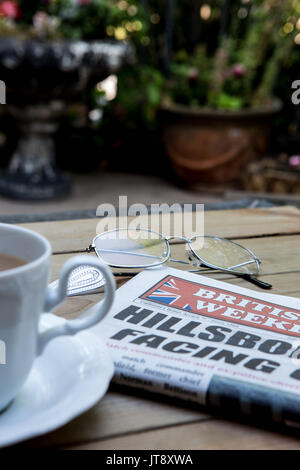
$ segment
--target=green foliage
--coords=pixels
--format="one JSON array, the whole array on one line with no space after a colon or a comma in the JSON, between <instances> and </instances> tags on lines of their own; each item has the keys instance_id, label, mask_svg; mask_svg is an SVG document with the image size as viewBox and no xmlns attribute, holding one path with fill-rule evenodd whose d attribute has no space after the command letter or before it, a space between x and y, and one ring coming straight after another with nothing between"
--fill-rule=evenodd
<instances>
[{"instance_id":1,"label":"green foliage","mask_svg":"<svg viewBox=\"0 0 300 470\"><path fill-rule=\"evenodd\" d=\"M225 93L220 93L217 98L216 103L216 107L219 109L224 110L228 109L229 110L238 110L242 108L243 106L243 99L237 96L233 96Z\"/></svg>"},{"instance_id":2,"label":"green foliage","mask_svg":"<svg viewBox=\"0 0 300 470\"><path fill-rule=\"evenodd\" d=\"M169 97L172 101L191 106L205 106L220 109L234 110L249 107L258 107L267 105L272 101L273 90L283 65L296 47L295 42L300 42L299 28L300 0L254 0L245 2L241 12L231 7L231 25L228 37L221 37L218 46L215 51L208 53L204 47L196 49L192 55L185 55L181 52L175 55L172 67L172 76L168 84L167 91Z\"/></svg>"},{"instance_id":3,"label":"green foliage","mask_svg":"<svg viewBox=\"0 0 300 470\"><path fill-rule=\"evenodd\" d=\"M127 39L140 40L148 31L148 22L144 12L138 0L92 0L88 1L72 0L37 0L30 2L23 0L15 0L11 2L17 4L21 14L16 18L5 15L0 16L0 34L12 33L27 36L37 36L43 38L53 38L60 37L70 39L100 39L109 36L113 38L123 40Z\"/></svg>"},{"instance_id":4,"label":"green foliage","mask_svg":"<svg viewBox=\"0 0 300 470\"><path fill-rule=\"evenodd\" d=\"M162 91L164 80L162 74L156 69L147 65L137 66L126 67L120 71L118 81L119 84L116 99L111 103L109 112L115 116L126 128L134 129L142 124L151 129L155 124L155 120L156 112L160 104Z\"/></svg>"}]
</instances>

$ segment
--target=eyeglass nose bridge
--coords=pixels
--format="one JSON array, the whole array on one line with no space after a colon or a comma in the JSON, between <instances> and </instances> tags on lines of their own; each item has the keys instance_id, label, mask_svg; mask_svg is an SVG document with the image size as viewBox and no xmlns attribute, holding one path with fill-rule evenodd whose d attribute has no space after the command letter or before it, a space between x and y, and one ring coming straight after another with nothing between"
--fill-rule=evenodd
<instances>
[{"instance_id":1,"label":"eyeglass nose bridge","mask_svg":"<svg viewBox=\"0 0 300 470\"><path fill-rule=\"evenodd\" d=\"M172 236L166 237L166 239L169 243L170 240L175 240L173 239L177 240L176 239L185 241L186 243L190 243L190 239L187 238L183 236L179 236L176 235Z\"/></svg>"}]
</instances>

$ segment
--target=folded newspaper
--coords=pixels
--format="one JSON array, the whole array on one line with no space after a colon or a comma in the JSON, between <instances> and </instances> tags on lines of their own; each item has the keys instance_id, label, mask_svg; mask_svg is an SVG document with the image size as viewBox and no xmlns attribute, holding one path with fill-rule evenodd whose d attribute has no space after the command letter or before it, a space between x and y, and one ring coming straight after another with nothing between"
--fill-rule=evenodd
<instances>
[{"instance_id":1,"label":"folded newspaper","mask_svg":"<svg viewBox=\"0 0 300 470\"><path fill-rule=\"evenodd\" d=\"M100 336L104 335L113 356L115 367L114 381L120 383L178 397L212 407L238 408L245 413L262 416L292 425L300 422L300 299L257 292L191 273L169 268L145 270L118 289L112 310L95 329Z\"/></svg>"}]
</instances>

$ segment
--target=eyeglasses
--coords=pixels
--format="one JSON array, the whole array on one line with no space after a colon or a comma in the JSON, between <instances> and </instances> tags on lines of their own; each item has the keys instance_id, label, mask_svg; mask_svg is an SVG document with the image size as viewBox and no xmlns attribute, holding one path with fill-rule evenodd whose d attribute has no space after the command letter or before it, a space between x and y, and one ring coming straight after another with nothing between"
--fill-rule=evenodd
<instances>
[{"instance_id":1,"label":"eyeglasses","mask_svg":"<svg viewBox=\"0 0 300 470\"><path fill-rule=\"evenodd\" d=\"M128 269L147 269L156 267L170 262L187 265L191 267L189 271L198 272L200 267L205 267L230 273L251 282L264 289L272 289L271 285L262 281L255 276L259 276L261 262L252 251L230 240L214 236L195 236L190 239L183 237L165 237L161 234L150 230L142 229L116 229L99 234L94 239L88 250L93 250L102 261L113 268ZM169 242L176 239L185 245L187 256L185 261L171 258L171 247ZM118 275L131 274L119 272Z\"/></svg>"}]
</instances>

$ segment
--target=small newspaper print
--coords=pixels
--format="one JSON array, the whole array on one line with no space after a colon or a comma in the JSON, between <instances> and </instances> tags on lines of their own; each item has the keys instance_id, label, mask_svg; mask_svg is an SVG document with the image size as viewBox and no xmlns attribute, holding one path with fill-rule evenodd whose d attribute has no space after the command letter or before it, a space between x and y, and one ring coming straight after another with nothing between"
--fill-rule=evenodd
<instances>
[{"instance_id":1,"label":"small newspaper print","mask_svg":"<svg viewBox=\"0 0 300 470\"><path fill-rule=\"evenodd\" d=\"M300 394L300 340L300 299L253 291L199 275L170 268L161 268L144 271L118 289L113 307L110 312L100 324L93 328L100 336L104 336L113 356L115 367L115 382L142 388L206 404L206 397L210 382L215 376L228 378L296 395Z\"/></svg>"}]
</instances>

